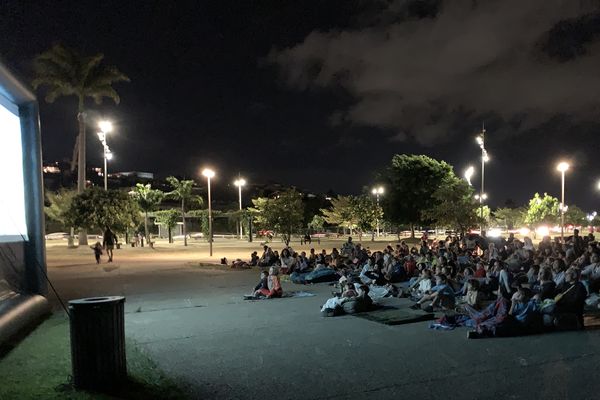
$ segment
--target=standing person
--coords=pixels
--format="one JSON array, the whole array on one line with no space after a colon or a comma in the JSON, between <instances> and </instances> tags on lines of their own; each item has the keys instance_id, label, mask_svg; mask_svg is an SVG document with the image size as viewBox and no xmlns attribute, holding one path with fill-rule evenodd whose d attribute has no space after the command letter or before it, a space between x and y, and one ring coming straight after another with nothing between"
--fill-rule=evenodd
<instances>
[{"instance_id":1,"label":"standing person","mask_svg":"<svg viewBox=\"0 0 600 400\"><path fill-rule=\"evenodd\" d=\"M109 227L107 227L104 233L103 238L103 246L107 253L108 257L108 262L112 262L113 260L113 250L118 240L117 241L117 236L111 231Z\"/></svg>"},{"instance_id":2,"label":"standing person","mask_svg":"<svg viewBox=\"0 0 600 400\"><path fill-rule=\"evenodd\" d=\"M99 264L102 253L102 245L99 243L101 242L95 242L97 243L93 246L90 246L94 252L96 263Z\"/></svg>"}]
</instances>

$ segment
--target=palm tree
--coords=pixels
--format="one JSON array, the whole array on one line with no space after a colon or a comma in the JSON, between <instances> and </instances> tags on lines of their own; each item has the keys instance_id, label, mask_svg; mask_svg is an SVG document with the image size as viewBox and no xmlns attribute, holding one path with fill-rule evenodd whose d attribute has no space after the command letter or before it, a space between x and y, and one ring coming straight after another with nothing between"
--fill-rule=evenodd
<instances>
[{"instance_id":1,"label":"palm tree","mask_svg":"<svg viewBox=\"0 0 600 400\"><path fill-rule=\"evenodd\" d=\"M35 57L33 64L35 76L31 85L36 89L41 86L47 86L45 101L52 104L58 97L67 96L76 96L78 100L78 110L77 117L79 128L79 133L76 141L73 162L71 168L74 169L75 161L75 154L78 154L78 192L82 193L85 188L86 178L86 144L85 121L85 98L93 98L96 104L101 104L103 97L111 98L117 105L121 101L118 94L112 87L113 83L130 80L114 66L107 66L102 64L104 54L98 54L91 56L85 56L74 50L60 45L54 45L53 47ZM79 235L79 245L87 245L87 234L83 229Z\"/></svg>"},{"instance_id":2,"label":"palm tree","mask_svg":"<svg viewBox=\"0 0 600 400\"><path fill-rule=\"evenodd\" d=\"M181 201L181 213L183 226L184 245L187 246L187 235L185 213L186 215L186 207L190 205L193 202L198 202L200 205L203 204L203 199L199 196L192 194L192 189L195 182L192 180L180 180L172 176L165 178L174 190L166 194L167 197Z\"/></svg>"},{"instance_id":3,"label":"palm tree","mask_svg":"<svg viewBox=\"0 0 600 400\"><path fill-rule=\"evenodd\" d=\"M152 189L150 184L146 184L146 185L138 183L134 189L130 193L137 202L140 208L144 213L144 230L146 241L150 244L150 239L148 233L148 212L154 211L158 205L162 202L165 194L161 191L156 189Z\"/></svg>"}]
</instances>

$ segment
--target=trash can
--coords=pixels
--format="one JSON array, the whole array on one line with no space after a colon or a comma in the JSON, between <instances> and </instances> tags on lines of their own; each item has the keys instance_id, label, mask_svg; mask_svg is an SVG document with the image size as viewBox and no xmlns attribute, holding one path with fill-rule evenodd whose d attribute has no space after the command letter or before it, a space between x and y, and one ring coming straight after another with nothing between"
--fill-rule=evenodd
<instances>
[{"instance_id":1,"label":"trash can","mask_svg":"<svg viewBox=\"0 0 600 400\"><path fill-rule=\"evenodd\" d=\"M88 390L101 391L114 389L124 382L127 376L124 328L124 306L125 298L121 296L85 298L69 301L71 350L73 379L75 387Z\"/></svg>"}]
</instances>

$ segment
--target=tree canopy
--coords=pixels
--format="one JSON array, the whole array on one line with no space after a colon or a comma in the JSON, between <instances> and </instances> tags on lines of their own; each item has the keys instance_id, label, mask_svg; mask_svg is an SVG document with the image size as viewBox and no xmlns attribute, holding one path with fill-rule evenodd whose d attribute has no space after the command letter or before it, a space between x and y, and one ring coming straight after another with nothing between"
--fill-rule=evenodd
<instances>
[{"instance_id":1,"label":"tree canopy","mask_svg":"<svg viewBox=\"0 0 600 400\"><path fill-rule=\"evenodd\" d=\"M452 167L444 161L439 161L424 155L403 155L394 155L389 166L379 174L378 179L385 186L387 190L381 201L386 219L396 225L410 225L414 233L414 225L423 222L423 211L432 209L438 200L433 196L436 190L441 186L442 182L452 174Z\"/></svg>"},{"instance_id":2,"label":"tree canopy","mask_svg":"<svg viewBox=\"0 0 600 400\"><path fill-rule=\"evenodd\" d=\"M581 209L575 205L570 205L567 209L564 216L565 224L570 225L579 226L583 226L588 223L587 218L587 214Z\"/></svg>"},{"instance_id":3,"label":"tree canopy","mask_svg":"<svg viewBox=\"0 0 600 400\"><path fill-rule=\"evenodd\" d=\"M557 198L551 196L546 193L540 197L539 193L535 193L534 197L529 201L529 205L525 217L525 223L535 227L543 224L552 225L558 223L559 211L559 202Z\"/></svg>"},{"instance_id":4,"label":"tree canopy","mask_svg":"<svg viewBox=\"0 0 600 400\"><path fill-rule=\"evenodd\" d=\"M75 227L102 232L106 227L110 227L114 232L124 232L139 225L140 221L140 210L136 202L126 192L115 190L110 190L106 191L96 187L92 187L77 195L73 199L70 207L66 215L66 220L67 224Z\"/></svg>"},{"instance_id":5,"label":"tree canopy","mask_svg":"<svg viewBox=\"0 0 600 400\"><path fill-rule=\"evenodd\" d=\"M526 209L523 207L516 208L504 207L503 208L499 208L494 211L494 217L499 224L509 229L514 229L524 224Z\"/></svg>"},{"instance_id":6,"label":"tree canopy","mask_svg":"<svg viewBox=\"0 0 600 400\"><path fill-rule=\"evenodd\" d=\"M331 208L324 208L320 210L326 222L330 224L346 228L352 233L353 229L357 228L358 222L354 209L353 211L352 196L339 196L331 199Z\"/></svg>"},{"instance_id":7,"label":"tree canopy","mask_svg":"<svg viewBox=\"0 0 600 400\"><path fill-rule=\"evenodd\" d=\"M457 177L451 172L442 182L432 195L434 202L431 208L422 211L422 216L423 220L430 220L434 222L439 226L455 229L463 233L480 222L480 212L479 205L475 200L473 196L473 189L467 182Z\"/></svg>"},{"instance_id":8,"label":"tree canopy","mask_svg":"<svg viewBox=\"0 0 600 400\"><path fill-rule=\"evenodd\" d=\"M156 189L152 189L150 184L143 184L137 183L133 190L129 193L133 197L144 214L144 233L147 240L149 240L148 229L148 212L154 211L161 203L164 197L164 193L161 191Z\"/></svg>"},{"instance_id":9,"label":"tree canopy","mask_svg":"<svg viewBox=\"0 0 600 400\"><path fill-rule=\"evenodd\" d=\"M203 203L203 199L199 196L193 194L192 190L195 183L193 180L180 180L174 176L170 176L165 179L171 186L173 190L165 194L166 197L172 199L177 200L181 202L181 208L182 225L184 240L184 245L187 246L187 231L185 213L192 204L197 204L201 206Z\"/></svg>"},{"instance_id":10,"label":"tree canopy","mask_svg":"<svg viewBox=\"0 0 600 400\"><path fill-rule=\"evenodd\" d=\"M180 214L179 210L173 209L165 209L167 210L162 210L154 212L156 219L156 223L162 225L166 227L168 231L168 235L169 243L173 243L172 234L172 230L177 224Z\"/></svg>"},{"instance_id":11,"label":"tree canopy","mask_svg":"<svg viewBox=\"0 0 600 400\"><path fill-rule=\"evenodd\" d=\"M254 206L251 210L255 216L255 220L258 225L263 228L272 229L281 236L287 247L291 239L292 234L298 233L303 228L304 212L304 205L302 201L302 195L295 190L291 189L281 193L274 198L266 199L264 198L252 199Z\"/></svg>"}]
</instances>

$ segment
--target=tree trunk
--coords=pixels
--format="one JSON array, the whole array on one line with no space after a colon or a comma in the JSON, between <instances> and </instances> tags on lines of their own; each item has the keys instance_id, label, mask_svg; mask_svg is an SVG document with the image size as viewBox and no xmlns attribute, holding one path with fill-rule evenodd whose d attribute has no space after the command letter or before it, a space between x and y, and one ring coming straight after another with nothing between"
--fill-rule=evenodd
<instances>
[{"instance_id":1,"label":"tree trunk","mask_svg":"<svg viewBox=\"0 0 600 400\"><path fill-rule=\"evenodd\" d=\"M374 242L375 235L375 231L372 230L371 239L372 242Z\"/></svg>"},{"instance_id":2,"label":"tree trunk","mask_svg":"<svg viewBox=\"0 0 600 400\"><path fill-rule=\"evenodd\" d=\"M411 233L411 238L413 238L414 240L415 236L415 229L414 224L411 223L410 225Z\"/></svg>"},{"instance_id":3,"label":"tree trunk","mask_svg":"<svg viewBox=\"0 0 600 400\"><path fill-rule=\"evenodd\" d=\"M146 210L145 213L145 217L144 224L145 236L147 243L149 243L148 228L148 214Z\"/></svg>"},{"instance_id":4,"label":"tree trunk","mask_svg":"<svg viewBox=\"0 0 600 400\"><path fill-rule=\"evenodd\" d=\"M76 247L74 243L74 228L72 227L71 226L68 241L68 247L70 248L74 248Z\"/></svg>"},{"instance_id":5,"label":"tree trunk","mask_svg":"<svg viewBox=\"0 0 600 400\"><path fill-rule=\"evenodd\" d=\"M185 206L184 200L182 197L182 203L181 207L182 215L182 230L184 238L184 246L187 246L187 232L186 228L185 209L184 205Z\"/></svg>"},{"instance_id":6,"label":"tree trunk","mask_svg":"<svg viewBox=\"0 0 600 400\"><path fill-rule=\"evenodd\" d=\"M170 244L174 243L173 242L172 235L172 229L169 225L168 230L168 239Z\"/></svg>"},{"instance_id":7,"label":"tree trunk","mask_svg":"<svg viewBox=\"0 0 600 400\"><path fill-rule=\"evenodd\" d=\"M79 132L78 169L78 193L82 193L86 187L86 138L85 119L86 115L83 108L83 98L79 98L79 105L78 114L77 116L79 128ZM78 242L80 246L88 246L87 231L82 228L79 232Z\"/></svg>"}]
</instances>

